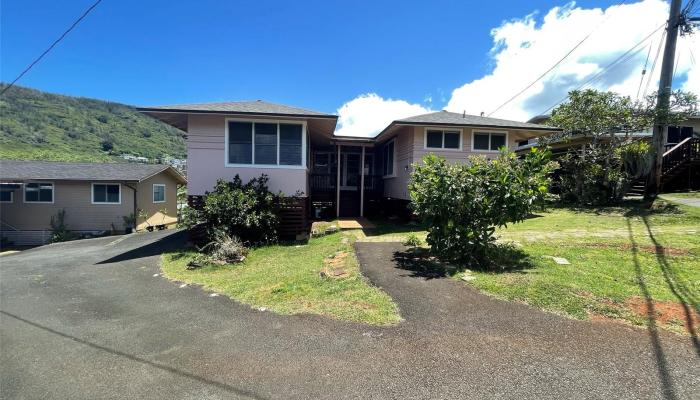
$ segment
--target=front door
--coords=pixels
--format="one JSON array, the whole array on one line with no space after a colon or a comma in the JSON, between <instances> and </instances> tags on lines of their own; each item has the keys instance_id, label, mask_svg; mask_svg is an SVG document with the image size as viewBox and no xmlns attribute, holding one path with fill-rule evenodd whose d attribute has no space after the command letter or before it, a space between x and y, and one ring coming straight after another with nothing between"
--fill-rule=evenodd
<instances>
[{"instance_id":1,"label":"front door","mask_svg":"<svg viewBox=\"0 0 700 400\"><path fill-rule=\"evenodd\" d=\"M352 152L341 152L340 197L339 209L340 213L339 217L355 217L360 215L360 170L361 154Z\"/></svg>"}]
</instances>

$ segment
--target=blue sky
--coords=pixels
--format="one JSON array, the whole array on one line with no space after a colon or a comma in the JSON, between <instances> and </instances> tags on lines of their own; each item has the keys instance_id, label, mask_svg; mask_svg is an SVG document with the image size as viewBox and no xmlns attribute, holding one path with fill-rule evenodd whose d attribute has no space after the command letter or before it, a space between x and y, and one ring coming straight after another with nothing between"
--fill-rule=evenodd
<instances>
[{"instance_id":1,"label":"blue sky","mask_svg":"<svg viewBox=\"0 0 700 400\"><path fill-rule=\"evenodd\" d=\"M396 100L429 110L440 109L455 101L452 94L455 90L494 72L498 62L492 30L503 26L508 20L527 24L527 16L534 13L532 31L542 26L544 16L555 7L567 5L562 1L495 1L477 2L455 1L298 1L140 1L104 0L84 21L18 84L52 92L111 100L136 105L145 105L247 99L261 99L333 113L360 95L374 94L382 100ZM12 79L68 26L93 0L76 0L62 2L41 0L29 1L3 1L1 20L2 38L1 79L6 82ZM606 8L619 1L578 1L574 7L583 9ZM496 94L490 104L510 97L509 88ZM580 26L575 33L587 34L588 27ZM567 47L578 39L573 37L561 45ZM544 64L553 62L558 58L554 52ZM511 110L512 117L522 116ZM480 93L495 92L487 88Z\"/></svg>"}]
</instances>

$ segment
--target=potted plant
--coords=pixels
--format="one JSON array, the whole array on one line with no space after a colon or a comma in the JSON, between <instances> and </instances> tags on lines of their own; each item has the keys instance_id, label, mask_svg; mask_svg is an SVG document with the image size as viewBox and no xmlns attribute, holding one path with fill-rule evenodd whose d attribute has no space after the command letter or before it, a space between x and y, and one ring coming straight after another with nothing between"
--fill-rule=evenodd
<instances>
[{"instance_id":1,"label":"potted plant","mask_svg":"<svg viewBox=\"0 0 700 400\"><path fill-rule=\"evenodd\" d=\"M165 230L166 228L165 222L165 218L167 215L167 208L163 208L159 210L159 214L160 212L162 217L161 224L160 224L155 227L159 230Z\"/></svg>"},{"instance_id":2,"label":"potted plant","mask_svg":"<svg viewBox=\"0 0 700 400\"><path fill-rule=\"evenodd\" d=\"M130 234L131 233L135 230L136 221L136 217L133 212L131 214L123 216L122 216L124 224L124 230L126 234Z\"/></svg>"},{"instance_id":3,"label":"potted plant","mask_svg":"<svg viewBox=\"0 0 700 400\"><path fill-rule=\"evenodd\" d=\"M144 220L145 223L147 224L146 229L149 232L153 232L154 230L154 226L151 225L148 219L148 214L145 210L141 209L140 209L138 213L138 217Z\"/></svg>"}]
</instances>

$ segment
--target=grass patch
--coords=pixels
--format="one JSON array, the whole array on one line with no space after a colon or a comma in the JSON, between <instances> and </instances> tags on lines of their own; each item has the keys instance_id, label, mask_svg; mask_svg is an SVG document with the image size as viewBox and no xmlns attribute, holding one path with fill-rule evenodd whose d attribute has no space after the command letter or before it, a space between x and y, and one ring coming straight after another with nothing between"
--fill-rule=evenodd
<instances>
[{"instance_id":1,"label":"grass patch","mask_svg":"<svg viewBox=\"0 0 700 400\"><path fill-rule=\"evenodd\" d=\"M670 199L674 198L693 199L700 199L700 191L693 191L689 192L667 193L661 196L666 197Z\"/></svg>"},{"instance_id":2,"label":"grass patch","mask_svg":"<svg viewBox=\"0 0 700 400\"><path fill-rule=\"evenodd\" d=\"M360 274L359 267L352 248L352 238L342 233L336 233L312 239L306 245L275 245L252 249L243 263L231 265L211 265L192 271L186 270L186 264L197 254L192 251L180 251L163 255L162 270L167 279L202 285L205 289L217 292L254 307L264 307L282 314L308 313L329 316L337 319L379 325L389 325L400 321L397 307L386 293L373 286ZM320 273L331 258L342 253L342 259L336 257L332 268L343 268L344 274L339 277L321 277Z\"/></svg>"},{"instance_id":3,"label":"grass patch","mask_svg":"<svg viewBox=\"0 0 700 400\"><path fill-rule=\"evenodd\" d=\"M551 311L565 314L578 319L612 318L627 321L636 325L653 324L678 333L692 334L700 329L700 209L658 201L651 210L645 209L640 202L628 202L619 207L577 208L555 206L524 221L497 231L501 243L514 243L519 251L512 252L520 258L508 266L508 260L503 260L504 268L498 272L470 271L474 279L468 282L483 291L504 299L523 302ZM466 266L436 272L435 266L418 266L415 273L436 276L450 275L460 279ZM385 228L379 236L407 235L406 226L393 229ZM551 256L567 258L571 265L559 265L552 261ZM426 233L419 228L415 231L422 236Z\"/></svg>"}]
</instances>

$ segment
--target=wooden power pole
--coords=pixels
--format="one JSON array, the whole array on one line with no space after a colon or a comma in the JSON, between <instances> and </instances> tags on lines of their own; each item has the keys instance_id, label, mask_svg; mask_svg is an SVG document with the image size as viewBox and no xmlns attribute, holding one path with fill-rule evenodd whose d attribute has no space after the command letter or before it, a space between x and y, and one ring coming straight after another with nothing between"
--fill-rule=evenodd
<instances>
[{"instance_id":1,"label":"wooden power pole","mask_svg":"<svg viewBox=\"0 0 700 400\"><path fill-rule=\"evenodd\" d=\"M663 58L656 107L659 115L665 115L668 111L672 86L675 53L680 22L681 10L681 0L672 0L671 4L669 17L667 25L667 32ZM658 195L661 185L663 152L664 153L665 149L667 126L667 122L662 120L656 120L653 130L653 147L654 161L648 183L645 198L652 199Z\"/></svg>"}]
</instances>

